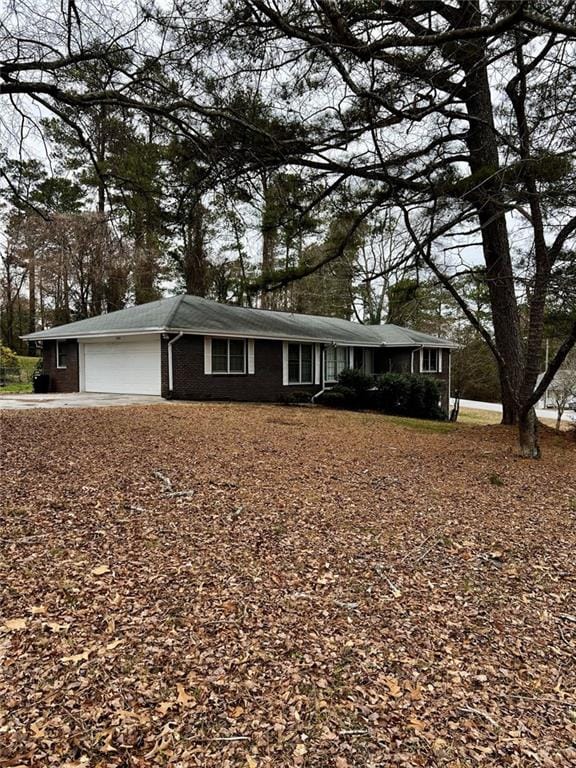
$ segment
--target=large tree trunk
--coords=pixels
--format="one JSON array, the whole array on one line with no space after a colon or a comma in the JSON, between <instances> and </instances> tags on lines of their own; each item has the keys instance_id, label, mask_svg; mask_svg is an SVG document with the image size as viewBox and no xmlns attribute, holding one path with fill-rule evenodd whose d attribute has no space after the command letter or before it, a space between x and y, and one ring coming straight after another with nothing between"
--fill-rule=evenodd
<instances>
[{"instance_id":1,"label":"large tree trunk","mask_svg":"<svg viewBox=\"0 0 576 768\"><path fill-rule=\"evenodd\" d=\"M155 282L157 277L158 271L157 257L153 234L148 229L143 216L138 211L135 216L134 227L134 283L135 303L139 305L147 303L158 298L158 293Z\"/></svg>"},{"instance_id":2,"label":"large tree trunk","mask_svg":"<svg viewBox=\"0 0 576 768\"><path fill-rule=\"evenodd\" d=\"M187 234L187 241L185 245L184 262L184 276L186 287L186 292L191 295L202 296L206 295L208 285L207 264L204 239L204 208L200 200L191 207L188 219Z\"/></svg>"},{"instance_id":3,"label":"large tree trunk","mask_svg":"<svg viewBox=\"0 0 576 768\"><path fill-rule=\"evenodd\" d=\"M464 97L469 117L469 129L467 136L471 173L476 179L471 196L477 210L482 233L483 252L486 265L486 278L491 300L492 316L496 346L500 354L499 369L501 384L503 408L503 424L515 424L519 415L521 386L523 377L524 357L520 324L504 206L499 202L500 196L498 172L500 165L493 115L493 108L485 52L485 42L480 41L474 44L466 43L459 58L466 73L466 89ZM465 22L475 24L481 19L477 2L469 4L470 16Z\"/></svg>"},{"instance_id":4,"label":"large tree trunk","mask_svg":"<svg viewBox=\"0 0 576 768\"><path fill-rule=\"evenodd\" d=\"M30 253L28 263L28 277L29 299L28 333L34 333L36 330L36 261L34 253ZM28 341L28 354L33 357L36 353L36 343L33 341Z\"/></svg>"},{"instance_id":5,"label":"large tree trunk","mask_svg":"<svg viewBox=\"0 0 576 768\"><path fill-rule=\"evenodd\" d=\"M541 454L540 451L538 435L538 420L533 406L527 410L523 409L519 418L519 430L521 455L526 458L539 459Z\"/></svg>"},{"instance_id":6,"label":"large tree trunk","mask_svg":"<svg viewBox=\"0 0 576 768\"><path fill-rule=\"evenodd\" d=\"M271 277L275 269L275 257L278 235L278 230L277 213L275 209L275 202L273 198L275 191L274 184L269 185L265 173L262 178L263 190L263 203L261 227L262 237L262 255L261 272L263 278ZM276 296L273 292L263 291L261 299L261 304L262 308L273 309L277 308Z\"/></svg>"}]
</instances>

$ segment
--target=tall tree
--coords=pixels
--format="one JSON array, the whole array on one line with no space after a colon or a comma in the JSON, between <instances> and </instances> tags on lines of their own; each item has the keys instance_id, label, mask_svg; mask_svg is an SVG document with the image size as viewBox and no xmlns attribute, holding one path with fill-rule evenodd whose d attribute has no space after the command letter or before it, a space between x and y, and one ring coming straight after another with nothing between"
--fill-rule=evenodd
<instances>
[{"instance_id":1,"label":"tall tree","mask_svg":"<svg viewBox=\"0 0 576 768\"><path fill-rule=\"evenodd\" d=\"M37 99L57 113L62 103L83 111L99 102L158 115L200 148L207 124L220 138L220 159L226 132L228 161L221 161L227 172L304 168L321 178L327 191L353 179L371 184L372 194L349 233L374 211L393 205L403 212L414 255L444 284L493 352L500 373L505 422L519 422L522 453L534 457L539 453L533 405L576 340L575 320L540 384L536 383L541 352L545 309L553 272L569 253L576 230L573 169L570 160L576 140L572 104L576 8L570 0L554 4L529 0L458 0L429 3L410 0L357 3L329 0L304 3L233 0L206 6L194 1L155 15L163 34L147 38L148 52L137 44L144 36L114 30L114 24L102 18L86 20L86 36L74 34L83 17L62 25L69 32L58 37L56 24L46 39L22 40L16 22L6 24L4 61L0 64L1 94ZM447 237L479 241L491 303L491 324L479 325L453 281L457 268L444 258ZM68 86L64 74L83 60L100 60L108 55L101 37L130 48L129 64L104 92ZM524 336L512 239L530 264L526 327ZM236 93L263 92L274 106L275 128L258 120ZM306 272L293 268L266 287L282 287ZM171 77L159 76L155 65L164 55ZM211 72L215 60L219 69L217 79ZM326 255L327 262L340 254Z\"/></svg>"}]
</instances>

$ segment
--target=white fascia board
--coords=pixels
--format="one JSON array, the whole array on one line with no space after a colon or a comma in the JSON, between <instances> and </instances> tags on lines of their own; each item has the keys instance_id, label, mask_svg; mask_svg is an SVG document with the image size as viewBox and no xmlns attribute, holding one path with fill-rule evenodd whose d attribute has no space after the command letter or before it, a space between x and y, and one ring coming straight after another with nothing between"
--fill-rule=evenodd
<instances>
[{"instance_id":1,"label":"white fascia board","mask_svg":"<svg viewBox=\"0 0 576 768\"><path fill-rule=\"evenodd\" d=\"M291 343L307 343L332 344L339 346L370 347L379 348L383 345L379 342L343 341L339 341L335 342L334 339L330 339L319 337L293 337L277 334L269 334L249 332L240 332L209 329L181 329L169 328L161 331L168 333L183 333L187 335L208 335L217 338L235 338L280 341ZM108 335L116 335L112 333Z\"/></svg>"},{"instance_id":2,"label":"white fascia board","mask_svg":"<svg viewBox=\"0 0 576 768\"><path fill-rule=\"evenodd\" d=\"M396 343L361 341L350 341L346 340L338 341L329 338L315 337L293 337L277 334L266 334L208 329L194 329L155 327L146 328L75 333L64 333L47 337L41 337L44 331L19 337L24 340L53 341L69 339L83 339L141 335L153 333L182 333L188 335L195 335L228 338L238 338L286 341L290 343L310 343L333 344L340 346L381 348L419 348L423 346L447 349L455 348L459 345L437 344L430 343L422 345L416 342L408 343Z\"/></svg>"},{"instance_id":3,"label":"white fascia board","mask_svg":"<svg viewBox=\"0 0 576 768\"><path fill-rule=\"evenodd\" d=\"M128 336L152 334L158 333L159 334L167 332L165 329L156 327L152 328L146 328L126 330L86 332L82 333L64 333L61 335L53 335L46 337L40 336L45 332L40 332L19 337L25 340L50 341L77 339L105 338L121 336Z\"/></svg>"}]
</instances>

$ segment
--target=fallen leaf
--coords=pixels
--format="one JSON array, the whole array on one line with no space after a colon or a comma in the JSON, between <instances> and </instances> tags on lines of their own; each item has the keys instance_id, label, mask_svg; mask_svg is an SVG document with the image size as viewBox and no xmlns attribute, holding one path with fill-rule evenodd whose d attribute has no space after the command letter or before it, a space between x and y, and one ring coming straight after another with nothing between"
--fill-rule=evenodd
<instances>
[{"instance_id":1,"label":"fallen leaf","mask_svg":"<svg viewBox=\"0 0 576 768\"><path fill-rule=\"evenodd\" d=\"M68 662L77 663L84 660L88 660L92 649L85 649L82 653L74 655L62 657L62 662Z\"/></svg>"},{"instance_id":2,"label":"fallen leaf","mask_svg":"<svg viewBox=\"0 0 576 768\"><path fill-rule=\"evenodd\" d=\"M25 628L27 623L27 618L16 618L14 619L10 619L5 621L4 626L5 630L10 631L15 631L20 630Z\"/></svg>"},{"instance_id":3,"label":"fallen leaf","mask_svg":"<svg viewBox=\"0 0 576 768\"><path fill-rule=\"evenodd\" d=\"M180 682L176 686L178 694L177 699L177 703L184 705L188 704L192 699L192 698L186 691L184 687Z\"/></svg>"},{"instance_id":4,"label":"fallen leaf","mask_svg":"<svg viewBox=\"0 0 576 768\"><path fill-rule=\"evenodd\" d=\"M62 624L55 622L42 622L42 628L46 628L53 632L57 633L66 630L70 627L70 623L62 623Z\"/></svg>"},{"instance_id":5,"label":"fallen leaf","mask_svg":"<svg viewBox=\"0 0 576 768\"><path fill-rule=\"evenodd\" d=\"M409 725L417 731L423 730L427 728L427 724L423 721L418 719L419 718L412 717L409 721Z\"/></svg>"},{"instance_id":6,"label":"fallen leaf","mask_svg":"<svg viewBox=\"0 0 576 768\"><path fill-rule=\"evenodd\" d=\"M108 565L103 564L96 567L92 569L91 574L97 576L103 575L111 571Z\"/></svg>"},{"instance_id":7,"label":"fallen leaf","mask_svg":"<svg viewBox=\"0 0 576 768\"><path fill-rule=\"evenodd\" d=\"M402 694L402 690L399 685L397 680L392 677L385 678L385 683L389 690L389 693L394 697L400 697Z\"/></svg>"}]
</instances>

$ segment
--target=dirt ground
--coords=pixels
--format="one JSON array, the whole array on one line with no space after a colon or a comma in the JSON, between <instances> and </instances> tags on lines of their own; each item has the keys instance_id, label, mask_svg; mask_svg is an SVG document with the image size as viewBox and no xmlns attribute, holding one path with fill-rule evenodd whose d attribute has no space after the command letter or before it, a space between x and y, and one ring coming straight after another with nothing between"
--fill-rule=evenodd
<instances>
[{"instance_id":1,"label":"dirt ground","mask_svg":"<svg viewBox=\"0 0 576 768\"><path fill-rule=\"evenodd\" d=\"M514 432L498 426L451 426L316 409L245 405L197 404L86 410L13 411L0 414L0 766L76 768L146 766L373 768L380 766L576 766L576 548L576 443L565 436L545 435L541 462L518 459Z\"/></svg>"}]
</instances>

